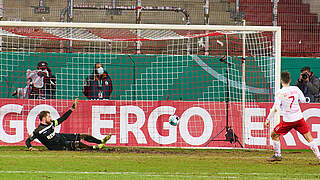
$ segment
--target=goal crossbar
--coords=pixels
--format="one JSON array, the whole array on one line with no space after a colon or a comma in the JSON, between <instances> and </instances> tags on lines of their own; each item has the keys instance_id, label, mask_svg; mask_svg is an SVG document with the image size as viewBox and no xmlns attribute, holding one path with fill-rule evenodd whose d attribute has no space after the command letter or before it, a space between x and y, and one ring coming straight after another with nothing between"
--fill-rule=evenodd
<instances>
[{"instance_id":1,"label":"goal crossbar","mask_svg":"<svg viewBox=\"0 0 320 180\"><path fill-rule=\"evenodd\" d=\"M0 21L0 26L5 26L12 27L16 26L25 27L40 27L63 28L97 28L120 29L148 29L159 30L163 29L168 30L202 30L223 31L269 31L276 32L281 31L281 27L276 26L233 26L211 25L180 25L158 24L126 24L104 23L74 23L52 22L42 22L12 21Z\"/></svg>"}]
</instances>

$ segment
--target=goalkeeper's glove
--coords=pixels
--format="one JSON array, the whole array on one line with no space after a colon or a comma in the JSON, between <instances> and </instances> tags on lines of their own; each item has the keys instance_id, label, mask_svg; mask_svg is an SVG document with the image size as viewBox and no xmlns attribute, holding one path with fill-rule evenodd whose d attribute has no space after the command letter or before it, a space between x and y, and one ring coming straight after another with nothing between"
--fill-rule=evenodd
<instances>
[{"instance_id":1,"label":"goalkeeper's glove","mask_svg":"<svg viewBox=\"0 0 320 180\"><path fill-rule=\"evenodd\" d=\"M31 147L30 147L26 150L29 151L39 151L39 149Z\"/></svg>"},{"instance_id":2,"label":"goalkeeper's glove","mask_svg":"<svg viewBox=\"0 0 320 180\"><path fill-rule=\"evenodd\" d=\"M78 100L80 99L76 98L71 108L72 112L73 111L76 109L78 102Z\"/></svg>"}]
</instances>

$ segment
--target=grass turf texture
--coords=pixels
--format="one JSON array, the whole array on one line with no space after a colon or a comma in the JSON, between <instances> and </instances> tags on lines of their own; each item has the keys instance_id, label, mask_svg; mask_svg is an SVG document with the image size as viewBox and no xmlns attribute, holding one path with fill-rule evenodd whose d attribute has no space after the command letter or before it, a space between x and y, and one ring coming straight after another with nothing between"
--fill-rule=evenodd
<instances>
[{"instance_id":1,"label":"grass turf texture","mask_svg":"<svg viewBox=\"0 0 320 180\"><path fill-rule=\"evenodd\" d=\"M25 147L0 147L0 179L103 179L199 179L285 179L320 179L320 165L310 150L289 150L283 151L283 160L280 162L269 162L265 160L272 155L272 151L266 150L259 151L249 150L203 150L181 149L156 149L134 148L116 148L110 147L101 151L49 151L39 146L40 151L25 152Z\"/></svg>"}]
</instances>

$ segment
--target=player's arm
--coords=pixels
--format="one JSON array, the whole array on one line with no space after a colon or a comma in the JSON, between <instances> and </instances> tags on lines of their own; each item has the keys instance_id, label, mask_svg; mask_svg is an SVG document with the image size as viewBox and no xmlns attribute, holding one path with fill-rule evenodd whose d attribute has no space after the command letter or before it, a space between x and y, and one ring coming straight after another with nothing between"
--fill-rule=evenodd
<instances>
[{"instance_id":1,"label":"player's arm","mask_svg":"<svg viewBox=\"0 0 320 180\"><path fill-rule=\"evenodd\" d=\"M298 101L301 103L306 103L306 98L300 89L297 90L298 94Z\"/></svg>"},{"instance_id":2,"label":"player's arm","mask_svg":"<svg viewBox=\"0 0 320 180\"><path fill-rule=\"evenodd\" d=\"M265 124L264 122L264 126L268 128L270 124L270 122L272 119L273 121L276 114L276 112L280 112L280 102L281 104L280 94L277 94L275 97L275 102L270 111L267 118L266 119Z\"/></svg>"},{"instance_id":3,"label":"player's arm","mask_svg":"<svg viewBox=\"0 0 320 180\"><path fill-rule=\"evenodd\" d=\"M34 135L34 131L33 133L29 135L30 136L26 139L25 143L29 151L30 149L30 151L33 150L31 143L35 138L36 140L36 136Z\"/></svg>"},{"instance_id":4,"label":"player's arm","mask_svg":"<svg viewBox=\"0 0 320 180\"><path fill-rule=\"evenodd\" d=\"M78 100L80 99L76 98L71 108L66 112L59 118L57 120L53 120L54 126L56 126L60 124L67 119L76 108L78 103Z\"/></svg>"}]
</instances>

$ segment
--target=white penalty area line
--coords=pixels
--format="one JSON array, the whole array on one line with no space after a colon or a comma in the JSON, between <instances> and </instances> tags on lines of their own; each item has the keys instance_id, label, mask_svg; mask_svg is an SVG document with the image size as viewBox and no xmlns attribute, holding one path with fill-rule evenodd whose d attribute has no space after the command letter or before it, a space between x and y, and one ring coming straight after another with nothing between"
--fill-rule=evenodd
<instances>
[{"instance_id":1,"label":"white penalty area line","mask_svg":"<svg viewBox=\"0 0 320 180\"><path fill-rule=\"evenodd\" d=\"M29 158L33 159L44 158L55 158L58 156L54 155L39 155L29 154L26 154L22 155L14 155L16 156L10 155L0 155L0 158ZM123 157L123 155L92 155L88 156L76 155L72 155L72 158L90 159L93 158L100 158L112 160L113 159L122 159ZM262 156L251 156L243 158L244 157L237 157L234 155L235 157L231 157L235 160L241 161L242 160L255 160L264 159L260 157ZM160 155L149 155L147 156L143 154L139 154L134 157L143 158L162 158L166 155L158 154ZM178 157L189 159L199 158L198 157L197 155L179 154ZM202 159L212 159L212 156L208 155L209 156L203 156ZM66 157L68 158L71 156L67 155L59 155L60 158ZM301 159L305 160L305 159L309 160L311 158L298 158L296 159ZM215 157L218 158L226 158L221 156L219 157ZM260 164L264 164L266 163L262 163Z\"/></svg>"},{"instance_id":2,"label":"white penalty area line","mask_svg":"<svg viewBox=\"0 0 320 180\"><path fill-rule=\"evenodd\" d=\"M210 175L204 174L196 175L193 173L165 173L145 172L86 172L66 171L0 171L0 174L36 174L34 173L43 174L70 174L97 175L123 175L142 176L146 176L165 177L169 177L167 176L174 177L181 177L200 178L231 178L229 179L239 178L236 176L226 176L222 174L220 175L222 176Z\"/></svg>"},{"instance_id":3,"label":"white penalty area line","mask_svg":"<svg viewBox=\"0 0 320 180\"><path fill-rule=\"evenodd\" d=\"M10 155L4 155L0 154L0 158L32 158L36 159L41 158L55 158L58 156L53 154L39 155L32 154L32 152L30 152L30 154ZM95 158L114 159L118 159L123 158L123 155L109 154L105 155L91 155L87 156L79 155L72 155L72 158L76 158L87 159ZM237 155L233 155L229 157L229 158L240 161L245 160L255 160L260 159L265 161L266 157L256 156L241 157L237 157ZM141 158L139 157L148 158L161 158L165 156L166 155L160 154L153 155L137 154L136 157ZM181 157L186 157L187 159L191 159L198 158L197 154L195 156L187 154L178 154L180 158ZM310 156L311 157L296 157L293 159L298 160L313 160L314 158ZM66 154L59 154L60 159L61 158L66 157L70 157L70 155ZM214 156L209 155L207 156L202 157L202 159L210 159ZM266 162L262 162L259 164L264 164L268 163L266 159ZM226 157L218 156L220 157L215 157L218 158L224 158Z\"/></svg>"},{"instance_id":4,"label":"white penalty area line","mask_svg":"<svg viewBox=\"0 0 320 180\"><path fill-rule=\"evenodd\" d=\"M276 173L264 172L258 173L232 172L219 172L214 175L210 175L202 173L202 174L197 175L193 173L172 173L164 172L166 173L145 172L92 172L94 171L89 172L65 171L0 171L0 174L36 174L34 173L43 174L72 174L93 175L128 175L135 176L156 177L175 177L196 178L205 178L222 179L220 178L234 179L239 178L245 176L257 176L257 178L268 177L271 175L283 175L283 173ZM320 174L299 174L295 173L294 176L317 176ZM285 178L288 179L292 179L290 178Z\"/></svg>"},{"instance_id":5,"label":"white penalty area line","mask_svg":"<svg viewBox=\"0 0 320 180\"><path fill-rule=\"evenodd\" d=\"M235 172L231 172L219 173L219 172L216 174L221 175L242 175L251 176L249 175L254 176L262 176L277 175L284 175L284 173L276 173L268 172L254 173L238 172L240 173ZM309 173L305 173L301 174L302 173L298 174L300 173L295 173L291 175L296 176L319 176L319 173L312 173L314 174Z\"/></svg>"}]
</instances>

